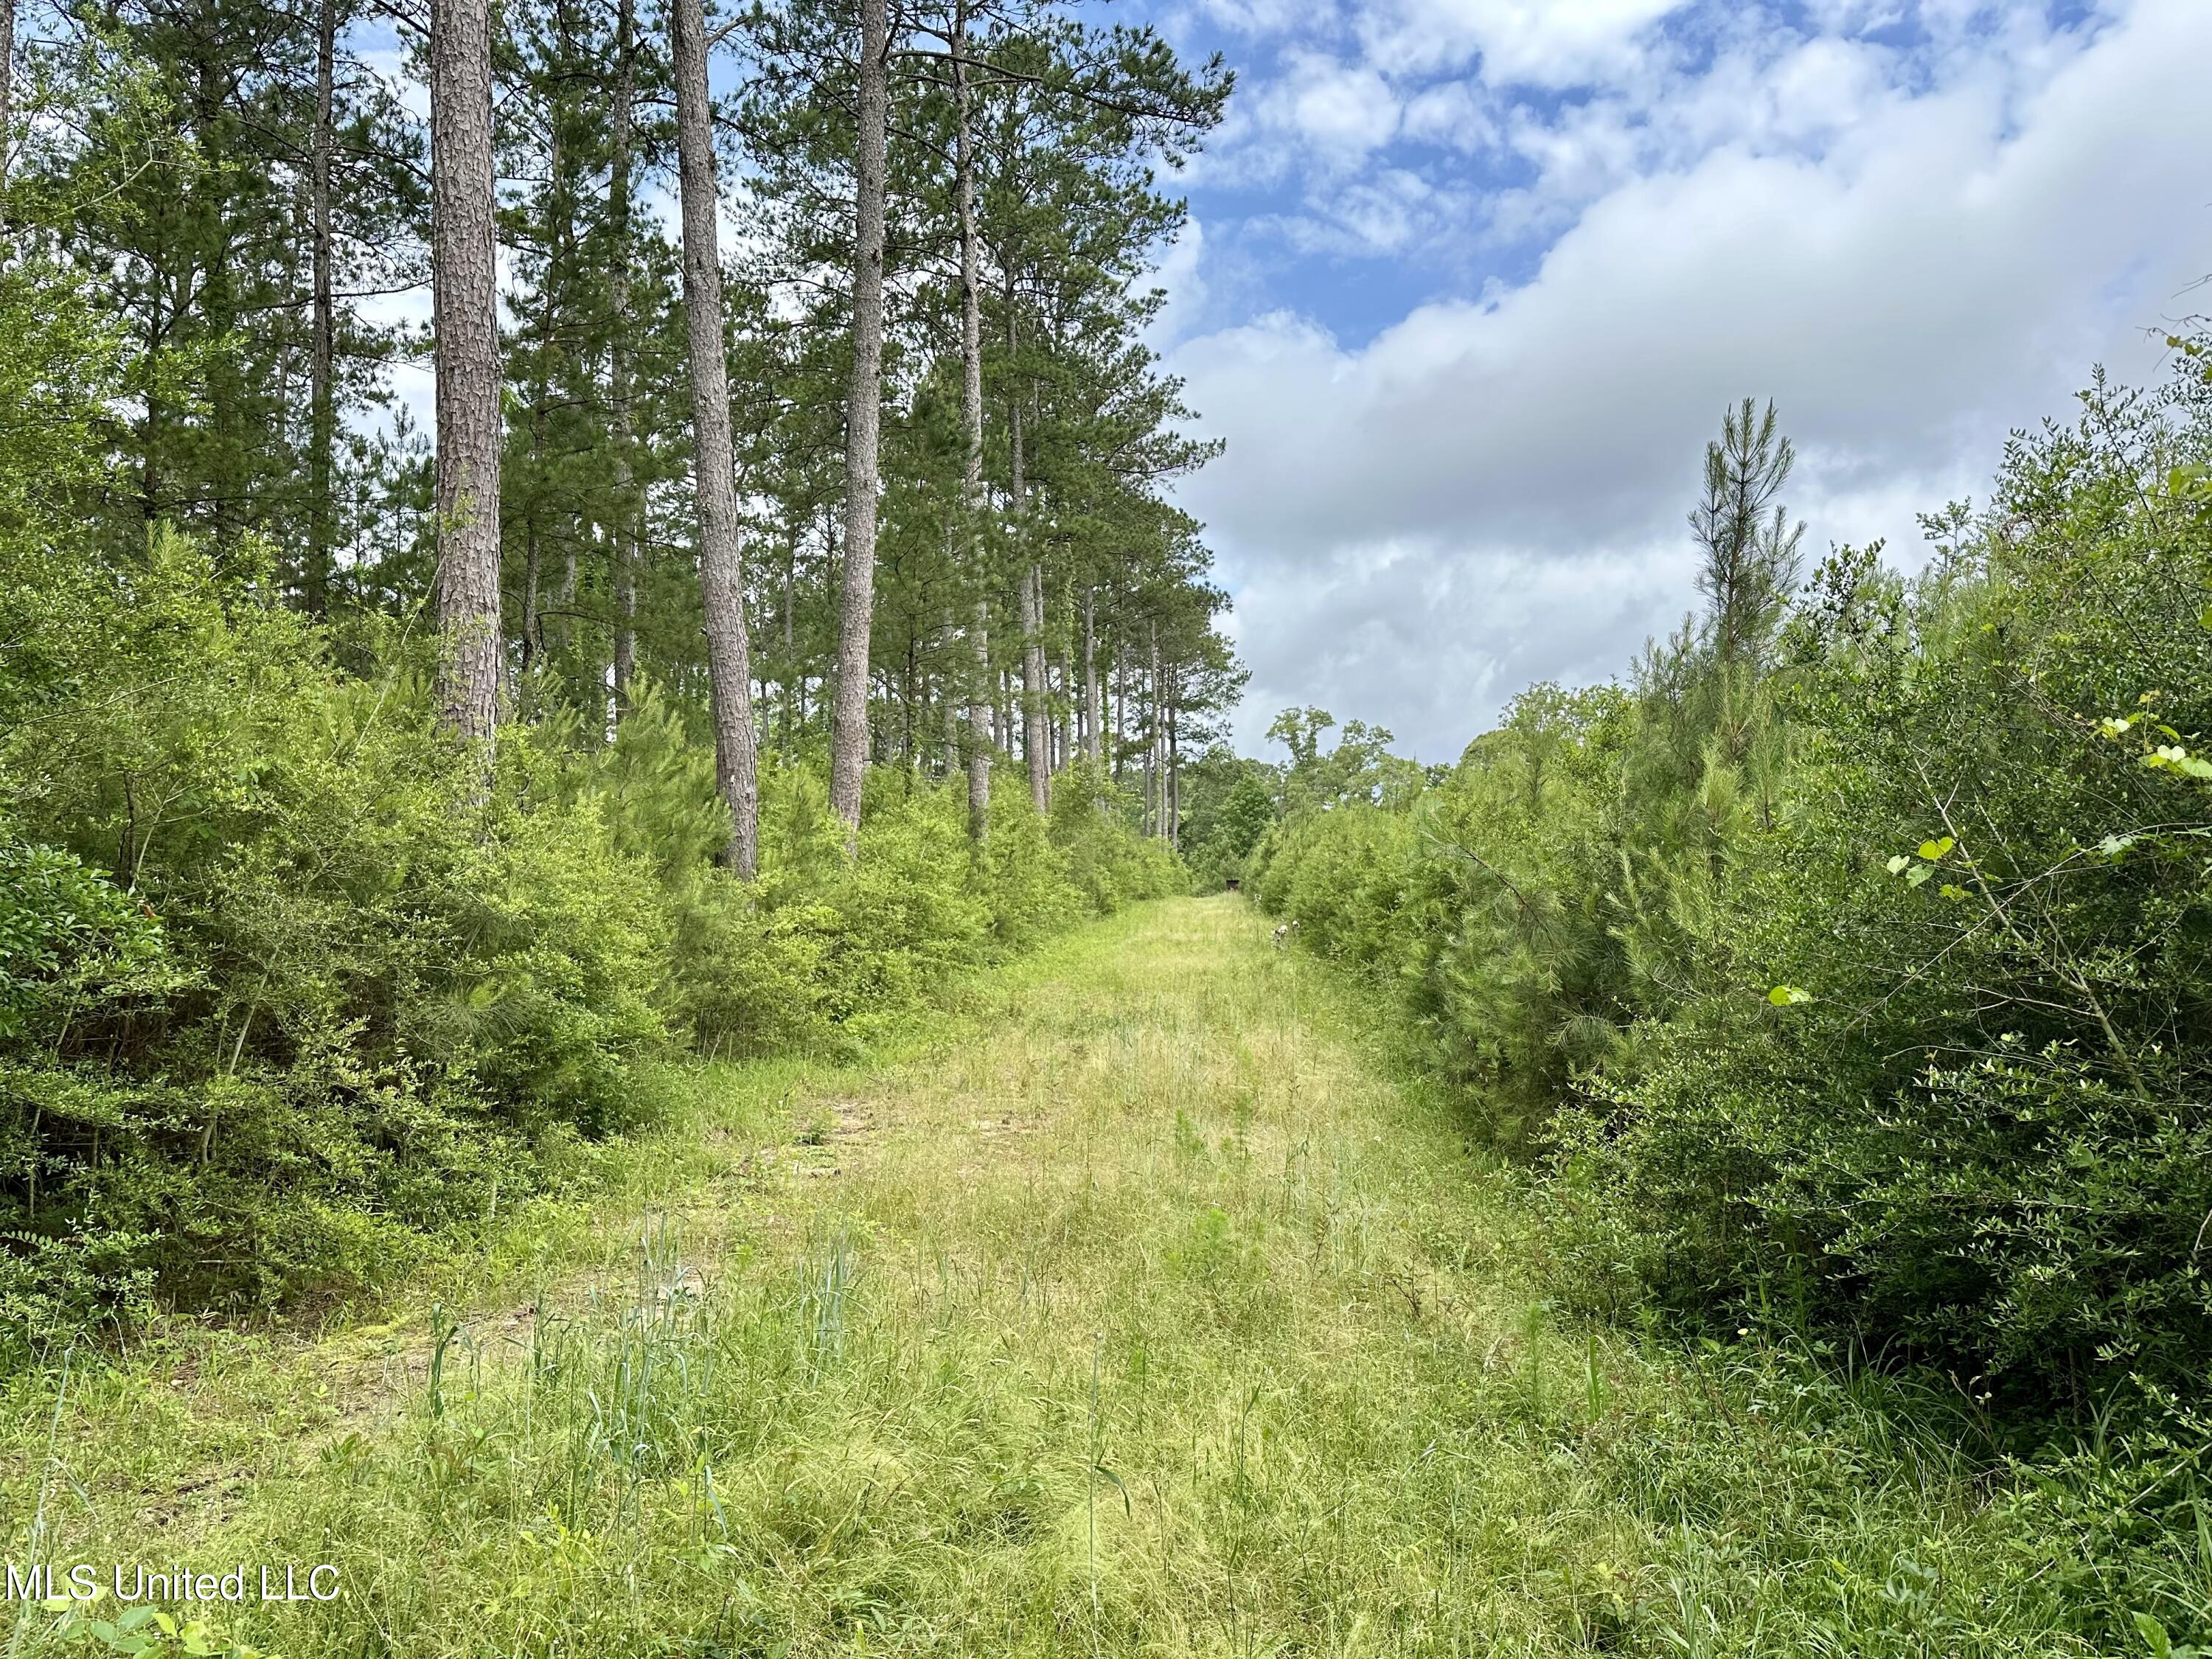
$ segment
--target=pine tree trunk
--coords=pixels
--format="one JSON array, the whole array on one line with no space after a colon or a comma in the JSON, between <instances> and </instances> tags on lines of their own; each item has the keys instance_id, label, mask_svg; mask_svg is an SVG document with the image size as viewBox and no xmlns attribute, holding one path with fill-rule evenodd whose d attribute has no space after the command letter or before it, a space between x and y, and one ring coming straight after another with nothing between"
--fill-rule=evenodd
<instances>
[{"instance_id":1,"label":"pine tree trunk","mask_svg":"<svg viewBox=\"0 0 2212 1659\"><path fill-rule=\"evenodd\" d=\"M909 615L906 652L900 686L900 758L909 784L917 765L915 706L919 681L917 657L917 634Z\"/></svg>"},{"instance_id":2,"label":"pine tree trunk","mask_svg":"<svg viewBox=\"0 0 2212 1659\"><path fill-rule=\"evenodd\" d=\"M317 29L316 104L310 161L312 263L312 338L310 378L310 506L307 553L302 574L302 599L307 611L319 616L327 613L334 538L332 490L336 437L334 373L334 320L331 216L331 170L334 145L334 79L338 0L319 0ZM7 8L12 40L13 0L0 0ZM4 113L0 113L0 134L6 131Z\"/></svg>"},{"instance_id":3,"label":"pine tree trunk","mask_svg":"<svg viewBox=\"0 0 2212 1659\"><path fill-rule=\"evenodd\" d=\"M1114 726L1115 741L1112 757L1112 775L1117 786L1124 775L1127 735L1126 715L1127 689L1127 656L1120 647L1117 629L1117 643L1114 656L1115 691Z\"/></svg>"},{"instance_id":4,"label":"pine tree trunk","mask_svg":"<svg viewBox=\"0 0 2212 1659\"><path fill-rule=\"evenodd\" d=\"M1071 763L1074 753L1071 733L1077 707L1074 696L1072 647L1064 645L1060 654L1058 681L1060 696L1054 708L1055 750L1054 773L1065 770Z\"/></svg>"},{"instance_id":5,"label":"pine tree trunk","mask_svg":"<svg viewBox=\"0 0 2212 1659\"><path fill-rule=\"evenodd\" d=\"M684 290L690 356L701 574L708 652L710 701L715 732L718 786L732 816L732 838L727 857L738 876L750 879L757 871L757 758L750 685L750 645L744 609L718 242L718 196L714 169L702 0L675 0L674 69L678 104Z\"/></svg>"},{"instance_id":6,"label":"pine tree trunk","mask_svg":"<svg viewBox=\"0 0 2212 1659\"><path fill-rule=\"evenodd\" d=\"M179 277L189 289L195 269L199 281L191 304L210 337L219 338L234 332L240 322L236 289L241 274L232 255L238 228L226 211L228 190L220 181L231 162L236 133L224 110L226 71L211 53L198 56L195 96L185 106L190 112L186 131L206 170L199 175L213 201L212 242L200 256L186 255ZM194 494L202 496L209 532L219 545L228 539L243 507L228 459L243 454L246 439L240 422L240 380L229 359L217 353L193 377L194 402L199 404L214 453L194 469Z\"/></svg>"},{"instance_id":7,"label":"pine tree trunk","mask_svg":"<svg viewBox=\"0 0 2212 1659\"><path fill-rule=\"evenodd\" d=\"M544 451L545 412L550 398L549 376L559 309L555 299L558 258L550 263L539 310L534 382L530 393L530 450L524 506L524 533L526 556L525 601L522 622L522 663L526 671L537 655L540 516L544 480ZM557 197L563 164L559 126L555 125L550 145L549 172Z\"/></svg>"},{"instance_id":8,"label":"pine tree trunk","mask_svg":"<svg viewBox=\"0 0 2212 1659\"><path fill-rule=\"evenodd\" d=\"M1164 820L1162 772L1161 694L1161 663L1156 621L1149 624L1149 665L1147 723L1146 799L1147 833L1156 836L1162 833Z\"/></svg>"},{"instance_id":9,"label":"pine tree trunk","mask_svg":"<svg viewBox=\"0 0 2212 1659\"><path fill-rule=\"evenodd\" d=\"M161 392L167 331L174 318L165 302L164 283L149 283L143 338L140 343L147 385L143 398L140 495L143 520L150 526L160 516L162 481L160 462L167 422L166 400Z\"/></svg>"},{"instance_id":10,"label":"pine tree trunk","mask_svg":"<svg viewBox=\"0 0 2212 1659\"><path fill-rule=\"evenodd\" d=\"M1018 611L1022 635L1021 695L1024 759L1027 768L1033 806L1041 815L1049 809L1049 738L1043 690L1044 665L1041 571L1034 562L1025 562L1019 578ZM1027 547L1024 427L1020 394L1018 390L1009 404L1010 493L1018 541ZM1011 356L1018 347L1011 276L1008 284L1008 344Z\"/></svg>"},{"instance_id":11,"label":"pine tree trunk","mask_svg":"<svg viewBox=\"0 0 2212 1659\"><path fill-rule=\"evenodd\" d=\"M434 220L433 277L437 418L436 481L441 702L446 723L466 738L489 740L495 733L501 659L499 480L501 391L497 315L489 0L433 0L430 76Z\"/></svg>"},{"instance_id":12,"label":"pine tree trunk","mask_svg":"<svg viewBox=\"0 0 2212 1659\"><path fill-rule=\"evenodd\" d=\"M550 333L553 308L549 303L543 311L538 362L538 372L530 402L530 462L524 522L525 560L525 590L522 621L521 658L524 671L532 668L538 655L539 624L538 605L541 555L539 534L539 514L543 468L544 417L548 398L546 368L550 355L546 337Z\"/></svg>"},{"instance_id":13,"label":"pine tree trunk","mask_svg":"<svg viewBox=\"0 0 2212 1659\"><path fill-rule=\"evenodd\" d=\"M1029 764L1032 803L1040 814L1048 810L1051 773L1051 738L1046 680L1041 570L1034 564L1028 568L1022 596L1022 621L1024 637L1022 669L1025 757Z\"/></svg>"},{"instance_id":14,"label":"pine tree trunk","mask_svg":"<svg viewBox=\"0 0 2212 1659\"><path fill-rule=\"evenodd\" d=\"M13 108L13 69L17 7L16 0L0 0L0 29L4 29L4 40L0 40L0 186L6 183L11 155Z\"/></svg>"},{"instance_id":15,"label":"pine tree trunk","mask_svg":"<svg viewBox=\"0 0 2212 1659\"><path fill-rule=\"evenodd\" d=\"M616 521L611 550L617 615L612 651L612 700L617 718L626 705L635 670L635 627L639 508L635 500L630 374L630 290L629 254L635 63L634 0L620 0L617 9L617 70L612 98L609 211L614 245L609 285L611 322L609 389Z\"/></svg>"},{"instance_id":16,"label":"pine tree trunk","mask_svg":"<svg viewBox=\"0 0 2212 1659\"><path fill-rule=\"evenodd\" d=\"M944 650L935 685L941 726L940 739L945 762L939 776L949 775L952 769L963 765L961 712L964 703L957 690L965 677L954 653L964 648L956 615L948 609L944 617ZM948 532L946 554L949 565L953 551Z\"/></svg>"},{"instance_id":17,"label":"pine tree trunk","mask_svg":"<svg viewBox=\"0 0 2212 1659\"><path fill-rule=\"evenodd\" d=\"M1083 641L1083 675L1079 682L1075 677L1073 656L1069 659L1068 672L1074 722L1074 755L1087 758L1091 755L1095 731L1090 686L1095 672L1091 654L1090 603L1087 592L1080 616ZM1075 623L1071 619L1072 633Z\"/></svg>"},{"instance_id":18,"label":"pine tree trunk","mask_svg":"<svg viewBox=\"0 0 2212 1659\"><path fill-rule=\"evenodd\" d=\"M541 555L534 502L526 527L523 617L521 644L521 668L526 675L533 666L538 657L539 597L541 577ZM533 459L538 441L533 434Z\"/></svg>"},{"instance_id":19,"label":"pine tree trunk","mask_svg":"<svg viewBox=\"0 0 2212 1659\"><path fill-rule=\"evenodd\" d=\"M853 319L854 367L847 407L844 568L839 633L838 673L832 720L830 808L847 825L848 850L856 850L869 738L870 641L877 524L887 172L889 57L887 0L860 0L861 27Z\"/></svg>"},{"instance_id":20,"label":"pine tree trunk","mask_svg":"<svg viewBox=\"0 0 2212 1659\"><path fill-rule=\"evenodd\" d=\"M962 411L965 444L963 498L975 532L980 532L984 504L979 237L976 222L971 93L967 68L967 10L965 0L956 0L951 43L954 58L956 197L960 240L962 292ZM988 699L988 610L980 533L970 543L971 574L977 592L970 642L975 657L968 697L966 767L970 839L979 843L988 838L993 738Z\"/></svg>"},{"instance_id":21,"label":"pine tree trunk","mask_svg":"<svg viewBox=\"0 0 2212 1659\"><path fill-rule=\"evenodd\" d=\"M796 670L793 628L796 567L800 532L794 524L787 540L780 612L781 659L780 676L783 748L787 751L793 741Z\"/></svg>"},{"instance_id":22,"label":"pine tree trunk","mask_svg":"<svg viewBox=\"0 0 2212 1659\"><path fill-rule=\"evenodd\" d=\"M1158 641L1157 623L1153 624L1151 646L1152 740L1156 801L1153 817L1153 834L1164 840L1169 832L1168 812L1168 672L1162 663Z\"/></svg>"},{"instance_id":23,"label":"pine tree trunk","mask_svg":"<svg viewBox=\"0 0 2212 1659\"><path fill-rule=\"evenodd\" d=\"M1100 682L1096 657L1096 616L1095 591L1086 589L1084 603L1085 753L1094 762L1101 758L1103 714Z\"/></svg>"},{"instance_id":24,"label":"pine tree trunk","mask_svg":"<svg viewBox=\"0 0 2212 1659\"><path fill-rule=\"evenodd\" d=\"M1169 670L1166 716L1167 754L1165 803L1167 836L1171 844L1180 849L1180 769L1178 740L1178 718L1179 677L1176 670Z\"/></svg>"}]
</instances>

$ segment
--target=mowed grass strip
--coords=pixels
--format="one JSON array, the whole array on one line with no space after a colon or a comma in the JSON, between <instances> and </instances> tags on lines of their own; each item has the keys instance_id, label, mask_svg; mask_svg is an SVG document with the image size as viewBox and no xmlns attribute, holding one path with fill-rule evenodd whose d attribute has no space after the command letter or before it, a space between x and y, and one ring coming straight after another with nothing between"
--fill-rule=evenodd
<instances>
[{"instance_id":1,"label":"mowed grass strip","mask_svg":"<svg viewBox=\"0 0 2212 1659\"><path fill-rule=\"evenodd\" d=\"M1540 1300L1537 1237L1507 1177L1469 1151L1446 1097L1395 1066L1382 1016L1327 969L1283 950L1238 899L1146 905L993 976L961 1037L880 1069L805 1074L772 1167L693 1188L629 1229L588 1282L571 1280L500 1317L428 1322L377 1387L301 1405L309 1363L219 1364L228 1424L249 1418L258 1374L300 1431L240 1439L220 1491L148 1495L146 1467L86 1480L130 1395L115 1380L9 1490L17 1559L35 1483L49 1560L337 1565L340 1600L211 1610L220 1629L289 1655L1378 1654L2075 1652L2063 1570L1942 1437L1900 1426L1896 1391L1748 1350L1721 1358L1559 1322ZM44 1613L23 1622L17 1652L52 1651Z\"/></svg>"}]
</instances>

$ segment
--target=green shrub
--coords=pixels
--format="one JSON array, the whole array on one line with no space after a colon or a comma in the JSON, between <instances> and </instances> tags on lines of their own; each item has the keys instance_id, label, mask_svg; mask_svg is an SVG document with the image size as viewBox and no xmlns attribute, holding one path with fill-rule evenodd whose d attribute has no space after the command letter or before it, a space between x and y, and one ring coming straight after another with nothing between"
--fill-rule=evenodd
<instances>
[{"instance_id":1,"label":"green shrub","mask_svg":"<svg viewBox=\"0 0 2212 1659\"><path fill-rule=\"evenodd\" d=\"M570 1145L633 1128L660 1110L677 1041L716 1054L846 1047L908 1012L954 974L1182 879L1171 852L1132 836L1090 772L1072 775L1049 824L1017 789L1000 789L988 848L971 851L961 787L885 769L872 777L858 859L848 858L817 767L771 757L763 770L763 868L749 884L715 866L729 830L695 711L644 685L610 742L559 714L504 728L491 774L435 728L421 653L389 636L356 642L376 669L365 678L335 665L319 626L268 602L257 569L219 573L195 545L165 534L83 588L70 629L77 692L42 685L38 712L0 750L0 1311L15 1347L158 1304L264 1309L345 1294L404 1265L434 1231L471 1223L558 1176Z\"/></svg>"},{"instance_id":2,"label":"green shrub","mask_svg":"<svg viewBox=\"0 0 2212 1659\"><path fill-rule=\"evenodd\" d=\"M19 1333L61 1317L117 1318L149 1296L198 1305L261 1305L349 1290L406 1255L420 1230L471 1218L536 1182L541 1151L635 1123L652 1106L638 1063L661 1044L669 923L653 866L615 845L593 798L555 787L561 763L524 732L506 743L489 784L432 726L408 672L364 684L332 669L309 624L260 600L252 579L221 578L188 544L157 537L143 561L117 570L110 604L82 619L82 660L102 696L55 701L4 752L10 815L32 847L9 853L0 1105L10 1250L3 1296Z\"/></svg>"},{"instance_id":3,"label":"green shrub","mask_svg":"<svg viewBox=\"0 0 2212 1659\"><path fill-rule=\"evenodd\" d=\"M1401 985L1437 1063L1471 1086L1497 1139L1546 1149L1554 1239L1570 1293L1610 1310L1643 1296L1731 1327L1747 1313L1843 1330L1869 1351L1941 1365L1978 1391L2084 1404L2130 1376L2172 1381L2197 1374L2212 1335L2203 1261L2212 1150L2212 392L2191 362L2172 391L2153 398L2094 388L2079 425L2014 442L1989 514L1936 520L1936 562L1910 583L1849 549L1831 558L1779 629L1722 649L1711 620L1647 653L1631 684L1571 695L1540 687L1418 794L1326 791L1260 842L1254 890L1311 945ZM1324 771L1309 711L1290 726L1297 776Z\"/></svg>"},{"instance_id":4,"label":"green shrub","mask_svg":"<svg viewBox=\"0 0 2212 1659\"><path fill-rule=\"evenodd\" d=\"M59 1044L66 1040L68 1023L81 1015L96 1018L106 1006L166 984L167 954L162 930L149 908L124 894L109 880L69 853L50 848L0 844L0 1042Z\"/></svg>"},{"instance_id":5,"label":"green shrub","mask_svg":"<svg viewBox=\"0 0 2212 1659\"><path fill-rule=\"evenodd\" d=\"M1747 841L1711 933L1709 988L1653 1036L1642 1066L1595 1093L1598 1154L1636 1216L1668 1242L1662 1285L1691 1297L1786 1281L1829 1310L1966 1374L2086 1400L2118 1374L2194 1375L2212 1335L2201 1249L2212 1191L2212 902L2205 851L2212 799L2194 750L2212 724L2212 637L2201 616L2212 578L2212 501L2195 481L2212 434L2135 399L2098 398L2081 427L2014 446L1989 529L1906 595L1854 578L1859 606L1830 605L1785 695L1802 746L1784 823Z\"/></svg>"},{"instance_id":6,"label":"green shrub","mask_svg":"<svg viewBox=\"0 0 2212 1659\"><path fill-rule=\"evenodd\" d=\"M1194 891L1220 891L1231 879L1242 880L1249 875L1251 855L1276 820L1276 804L1267 785L1252 774L1253 762L1234 762L1237 775L1224 792L1214 790L1215 804L1198 798L1186 811L1184 824L1185 844L1193 848L1188 860Z\"/></svg>"},{"instance_id":7,"label":"green shrub","mask_svg":"<svg viewBox=\"0 0 2212 1659\"><path fill-rule=\"evenodd\" d=\"M1080 758L1054 779L1048 823L1050 840L1066 859L1067 877L1094 915L1110 915L1130 902L1188 890L1189 878L1164 840L1133 835L1125 816L1130 804L1102 762Z\"/></svg>"}]
</instances>

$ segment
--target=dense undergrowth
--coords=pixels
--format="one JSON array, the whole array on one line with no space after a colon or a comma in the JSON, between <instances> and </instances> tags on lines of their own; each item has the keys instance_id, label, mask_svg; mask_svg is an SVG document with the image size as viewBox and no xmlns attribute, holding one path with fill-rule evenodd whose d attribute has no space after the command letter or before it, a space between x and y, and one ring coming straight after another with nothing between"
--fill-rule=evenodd
<instances>
[{"instance_id":1,"label":"dense undergrowth","mask_svg":"<svg viewBox=\"0 0 2212 1659\"><path fill-rule=\"evenodd\" d=\"M265 1310L348 1294L403 1267L436 1231L493 1216L567 1169L574 1148L652 1119L687 1082L681 1055L850 1048L914 1007L944 976L1182 880L1172 854L1126 830L1102 781L1080 769L1065 777L1049 823L1002 789L987 848L971 854L960 789L889 768L874 776L859 858L848 858L816 764L791 756L764 775L763 873L743 883L714 863L729 821L715 794L713 757L680 699L644 692L609 738L553 714L503 732L491 775L435 726L423 653L398 631L332 630L274 602L256 570L221 571L191 543L156 534L143 557L84 562L65 609L19 587L9 597L46 613L19 636L59 647L14 662L0 759L0 1347L15 1362L88 1324L112 1326L153 1305Z\"/></svg>"},{"instance_id":2,"label":"dense undergrowth","mask_svg":"<svg viewBox=\"0 0 2212 1659\"><path fill-rule=\"evenodd\" d=\"M1252 888L1310 945L1401 988L1431 1061L1463 1084L1493 1139L1524 1156L1548 1217L1557 1293L1585 1310L1672 1313L1714 1333L1785 1328L1887 1367L1911 1367L1989 1412L1999 1443L2042 1457L2078 1444L2085 1424L2139 1428L2123 1473L2100 1454L2116 1526L2195 1536L2202 1510L2203 1355L2212 1348L2206 1225L2212 1206L2212 408L2199 347L2160 393L2093 387L2077 420L2014 441L1988 509L1929 520L1935 556L1916 576L1898 575L1871 550L1837 549L1793 594L1796 544L1775 500L1788 453L1745 412L1720 446L1703 522L1709 608L1620 683L1577 692L1539 686L1437 776L1371 753L1321 754L1296 719L1286 815L1251 857Z\"/></svg>"}]
</instances>

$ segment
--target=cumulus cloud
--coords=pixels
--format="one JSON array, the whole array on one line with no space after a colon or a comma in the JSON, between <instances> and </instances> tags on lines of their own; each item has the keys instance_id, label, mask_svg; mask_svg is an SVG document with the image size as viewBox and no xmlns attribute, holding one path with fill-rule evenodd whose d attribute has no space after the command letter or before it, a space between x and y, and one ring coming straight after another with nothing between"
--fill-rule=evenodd
<instances>
[{"instance_id":1,"label":"cumulus cloud","mask_svg":"<svg viewBox=\"0 0 2212 1659\"><path fill-rule=\"evenodd\" d=\"M1425 758L1451 756L1528 679L1601 678L1690 603L1690 556L1681 527L1703 445L1732 399L1773 396L1804 458L1793 494L1816 545L1882 535L1909 549L1915 512L1978 486L2007 428L2056 411L2097 360L2138 377L2158 372L2153 326L2212 265L2212 101L2202 97L2200 65L2212 60L2212 8L2197 0L2136 0L2069 33L1960 10L1918 17L1918 50L1835 35L1748 29L1671 77L1668 94L1628 87L1513 117L1522 176L1469 178L1447 157L1409 190L1382 155L1364 175L1376 246L1405 246L1425 200L1456 198L1495 235L1515 211L1558 222L1523 276L1416 308L1368 341L1349 344L1291 307L1184 339L1171 359L1228 454L1186 487L1186 502L1208 523L1237 603L1240 648L1255 670L1247 740L1285 702L1313 701L1390 726ZM1586 36L1515 34L1527 19L1581 9L1435 2L1487 52L1521 52L1559 74L1634 47L1662 6L1613 5ZM1881 20L1875 8L1835 6L1840 25Z\"/></svg>"},{"instance_id":2,"label":"cumulus cloud","mask_svg":"<svg viewBox=\"0 0 2212 1659\"><path fill-rule=\"evenodd\" d=\"M1246 703L1241 732L1249 749L1279 708L1307 703L1382 724L1424 759L1451 759L1514 693L1540 678L1586 683L1607 678L1628 660L1692 579L1679 549L1661 543L1563 556L1554 550L1483 546L1442 557L1433 539L1417 537L1340 548L1295 581L1252 580L1239 595L1234 632L1247 659L1297 665L1293 678L1264 681Z\"/></svg>"},{"instance_id":3,"label":"cumulus cloud","mask_svg":"<svg viewBox=\"0 0 2212 1659\"><path fill-rule=\"evenodd\" d=\"M1635 62L1641 33L1680 6L1679 0L1395 0L1371 9L1360 27L1377 60L1398 70L1449 67L1479 57L1486 79L1494 84L1521 83L1543 87L1570 86L1607 73L1618 73Z\"/></svg>"},{"instance_id":4,"label":"cumulus cloud","mask_svg":"<svg viewBox=\"0 0 2212 1659\"><path fill-rule=\"evenodd\" d=\"M1342 164L1358 161L1395 136L1400 117L1397 99L1388 82L1373 68L1362 64L1346 64L1316 53L1292 53L1285 76L1257 95L1261 126L1301 139L1310 154Z\"/></svg>"}]
</instances>

